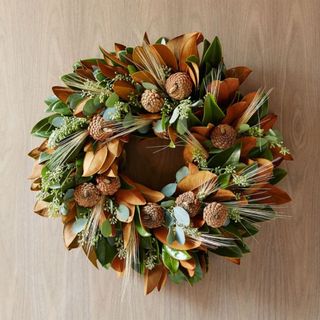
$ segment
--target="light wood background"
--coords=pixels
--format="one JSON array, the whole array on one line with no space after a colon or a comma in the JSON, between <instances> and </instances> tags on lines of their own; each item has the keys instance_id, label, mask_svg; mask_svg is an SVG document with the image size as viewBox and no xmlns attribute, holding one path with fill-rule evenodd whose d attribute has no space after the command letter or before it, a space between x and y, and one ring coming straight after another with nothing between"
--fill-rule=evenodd
<instances>
[{"instance_id":1,"label":"light wood background","mask_svg":"<svg viewBox=\"0 0 320 320\"><path fill-rule=\"evenodd\" d=\"M1 186L0 203L1 207L0 226L0 319L75 319L79 320L96 319L216 319L311 320L320 319L320 258L319 165L320 37L320 2L316 0L223 0L219 1L169 0L162 1L86 0L0 0L0 117L1 157L0 168ZM215 34L221 37L227 66L246 65L255 70L243 91L263 86L275 88L272 97L272 110L280 116L278 126L283 132L287 146L293 151L295 162L284 165L291 172L282 185L289 191L294 200L285 212L292 217L265 224L256 239L251 241L252 253L244 258L240 268L215 256L210 259L210 270L204 280L193 288L169 284L162 292L143 297L142 279L137 280L121 302L121 282L112 271L95 270L80 251L66 252L62 238L62 226L58 220L47 220L32 213L34 195L30 193L27 178L33 162L25 157L28 150L38 144L40 140L30 137L29 132L33 124L43 116L45 97L50 94L50 86L59 83L58 77L71 70L72 63L80 58L98 56L98 44L111 49L113 42L139 44L146 29L153 40L162 35L172 36L189 31L202 31L210 40Z\"/></svg>"}]
</instances>

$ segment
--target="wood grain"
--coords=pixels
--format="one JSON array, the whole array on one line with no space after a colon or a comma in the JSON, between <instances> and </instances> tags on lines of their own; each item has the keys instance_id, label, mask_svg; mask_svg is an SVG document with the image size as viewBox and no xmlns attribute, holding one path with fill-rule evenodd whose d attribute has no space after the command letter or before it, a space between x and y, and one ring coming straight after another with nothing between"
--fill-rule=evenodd
<instances>
[{"instance_id":1,"label":"wood grain","mask_svg":"<svg viewBox=\"0 0 320 320\"><path fill-rule=\"evenodd\" d=\"M0 235L1 252L0 281L0 319L78 319L214 319L311 320L320 319L320 254L319 141L320 40L319 35L320 13L318 0L255 0L203 1L179 0L172 1L76 0L50 0L2 1L0 8L0 73L1 121L0 132L2 149L0 166L1 180L0 202L1 206ZM29 136L30 128L44 113L43 99L50 94L50 86L59 83L58 77L70 70L73 62L80 58L98 56L98 44L110 49L114 42L139 44L145 29L154 40L161 35L171 36L194 30L202 31L209 39L218 34L223 42L225 62L230 66L247 65L255 71L243 88L243 92L262 86L275 88L271 100L272 110L280 116L279 126L284 135L286 144L294 153L295 161L286 165L290 172L283 185L295 199L285 212L292 217L263 225L261 233L251 243L252 253L244 258L240 267L231 264L218 257L210 258L210 270L204 281L194 287L169 285L160 293L144 297L142 279L137 280L121 302L121 281L111 272L94 270L80 251L67 252L64 248L60 221L48 220L32 214L34 197L29 191L29 185L26 179L33 163L24 156L39 140Z\"/></svg>"}]
</instances>

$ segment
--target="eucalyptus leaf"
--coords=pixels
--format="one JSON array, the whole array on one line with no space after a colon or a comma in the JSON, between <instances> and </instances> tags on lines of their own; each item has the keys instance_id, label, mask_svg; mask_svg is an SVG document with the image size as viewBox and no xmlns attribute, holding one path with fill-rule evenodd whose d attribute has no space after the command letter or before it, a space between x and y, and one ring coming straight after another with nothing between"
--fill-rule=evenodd
<instances>
[{"instance_id":1,"label":"eucalyptus leaf","mask_svg":"<svg viewBox=\"0 0 320 320\"><path fill-rule=\"evenodd\" d=\"M77 106L84 98L84 96L82 94L78 93L74 93L70 95L67 100L67 103L72 110L74 110Z\"/></svg>"},{"instance_id":2,"label":"eucalyptus leaf","mask_svg":"<svg viewBox=\"0 0 320 320\"><path fill-rule=\"evenodd\" d=\"M169 231L167 235L166 240L169 244L173 243L174 240L175 242L175 232L173 226L170 226L169 229Z\"/></svg>"},{"instance_id":3,"label":"eucalyptus leaf","mask_svg":"<svg viewBox=\"0 0 320 320\"><path fill-rule=\"evenodd\" d=\"M109 108L114 106L117 101L118 103L119 99L119 97L114 91L107 99L105 103L106 107L108 107Z\"/></svg>"},{"instance_id":4,"label":"eucalyptus leaf","mask_svg":"<svg viewBox=\"0 0 320 320\"><path fill-rule=\"evenodd\" d=\"M128 220L130 213L129 209L124 204L120 204L116 211L116 215L119 221L124 222L126 222Z\"/></svg>"},{"instance_id":5,"label":"eucalyptus leaf","mask_svg":"<svg viewBox=\"0 0 320 320\"><path fill-rule=\"evenodd\" d=\"M176 239L179 243L183 245L184 243L185 245L185 234L183 228L179 227L181 226L176 226Z\"/></svg>"},{"instance_id":6,"label":"eucalyptus leaf","mask_svg":"<svg viewBox=\"0 0 320 320\"><path fill-rule=\"evenodd\" d=\"M88 219L86 218L81 218L77 219L73 224L72 227L72 231L77 234L81 232L85 227L87 223Z\"/></svg>"},{"instance_id":7,"label":"eucalyptus leaf","mask_svg":"<svg viewBox=\"0 0 320 320\"><path fill-rule=\"evenodd\" d=\"M158 90L158 87L151 83L147 82L144 82L143 80L142 85L143 87L148 90Z\"/></svg>"},{"instance_id":8,"label":"eucalyptus leaf","mask_svg":"<svg viewBox=\"0 0 320 320\"><path fill-rule=\"evenodd\" d=\"M83 110L84 115L89 116L95 114L100 107L101 106L94 103L94 99L89 99L85 104Z\"/></svg>"},{"instance_id":9,"label":"eucalyptus leaf","mask_svg":"<svg viewBox=\"0 0 320 320\"><path fill-rule=\"evenodd\" d=\"M189 226L190 222L190 217L188 213L184 208L177 206L173 208L174 214L174 215L178 223L184 226Z\"/></svg>"},{"instance_id":10,"label":"eucalyptus leaf","mask_svg":"<svg viewBox=\"0 0 320 320\"><path fill-rule=\"evenodd\" d=\"M175 192L177 187L177 183L170 183L168 184L161 189L161 192L167 197L171 197Z\"/></svg>"},{"instance_id":11,"label":"eucalyptus leaf","mask_svg":"<svg viewBox=\"0 0 320 320\"><path fill-rule=\"evenodd\" d=\"M184 166L178 170L176 174L176 179L177 183L178 183L189 174L189 170L188 167Z\"/></svg>"}]
</instances>

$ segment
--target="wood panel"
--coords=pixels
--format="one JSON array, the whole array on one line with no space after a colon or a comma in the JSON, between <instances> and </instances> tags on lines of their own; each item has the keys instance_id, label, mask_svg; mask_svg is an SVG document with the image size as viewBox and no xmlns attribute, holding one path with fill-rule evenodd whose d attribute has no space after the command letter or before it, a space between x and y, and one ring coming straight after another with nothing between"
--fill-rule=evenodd
<instances>
[{"instance_id":1,"label":"wood panel","mask_svg":"<svg viewBox=\"0 0 320 320\"><path fill-rule=\"evenodd\" d=\"M1 119L0 132L2 149L0 167L2 181L0 197L1 210L0 223L1 264L0 269L0 319L6 319L142 319L295 319L319 319L320 283L319 270L320 260L319 241L320 207L319 192L319 128L320 48L319 29L320 13L318 0L255 0L203 1L179 0L172 1L52 0L0 1L0 75ZM24 155L39 141L29 136L30 127L43 115L43 100L50 92L50 86L57 84L58 77L71 69L72 63L81 57L92 57L98 54L98 44L110 49L114 41L138 45L146 29L153 40L161 35L173 36L184 32L198 30L210 38L218 34L223 42L225 61L230 66L242 64L250 66L254 71L243 91L259 86L274 87L271 109L281 117L278 125L283 132L287 145L293 152L295 161L286 165L290 172L283 185L291 194L294 200L285 213L291 217L263 225L261 233L251 243L252 253L244 258L240 267L231 264L218 257L210 258L210 270L204 281L193 288L170 284L161 293L143 297L142 279L137 279L121 301L121 282L114 273L92 268L80 251L66 252L62 239L61 222L44 219L32 214L33 198L26 180L32 164Z\"/></svg>"}]
</instances>

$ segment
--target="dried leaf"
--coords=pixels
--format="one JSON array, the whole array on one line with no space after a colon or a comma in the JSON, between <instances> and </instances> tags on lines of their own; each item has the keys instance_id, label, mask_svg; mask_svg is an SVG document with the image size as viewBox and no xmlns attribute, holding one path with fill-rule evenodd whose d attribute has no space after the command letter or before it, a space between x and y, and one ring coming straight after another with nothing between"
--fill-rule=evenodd
<instances>
[{"instance_id":1,"label":"dried leaf","mask_svg":"<svg viewBox=\"0 0 320 320\"><path fill-rule=\"evenodd\" d=\"M41 177L41 173L43 166L38 163L38 161L35 161L34 164L31 174L28 178L28 179L33 180L37 179Z\"/></svg>"},{"instance_id":2,"label":"dried leaf","mask_svg":"<svg viewBox=\"0 0 320 320\"><path fill-rule=\"evenodd\" d=\"M108 52L101 47L100 48L101 52L103 53L104 57L108 63L108 59L112 61L114 63L125 68L127 68L128 64L123 62L119 59L118 60L117 56Z\"/></svg>"},{"instance_id":3,"label":"dried leaf","mask_svg":"<svg viewBox=\"0 0 320 320\"><path fill-rule=\"evenodd\" d=\"M130 189L132 190L126 189L119 189L116 194L115 196L118 203L125 202L129 204L136 205L142 205L146 204L146 201L142 195L141 192L136 189Z\"/></svg>"},{"instance_id":4,"label":"dried leaf","mask_svg":"<svg viewBox=\"0 0 320 320\"><path fill-rule=\"evenodd\" d=\"M266 132L270 130L268 129L272 129L277 119L277 116L275 114L271 113L261 119L260 124L260 128L264 130Z\"/></svg>"},{"instance_id":5,"label":"dried leaf","mask_svg":"<svg viewBox=\"0 0 320 320\"><path fill-rule=\"evenodd\" d=\"M291 199L289 195L283 190L273 185L269 184L264 184L261 188L261 189L257 195L253 194L251 196L256 202L264 204L270 204L270 205L274 204L279 205L284 204L291 201Z\"/></svg>"},{"instance_id":6,"label":"dried leaf","mask_svg":"<svg viewBox=\"0 0 320 320\"><path fill-rule=\"evenodd\" d=\"M222 121L223 124L231 124L240 118L249 105L248 103L244 101L241 101L231 105L227 108L227 112L225 117Z\"/></svg>"},{"instance_id":7,"label":"dried leaf","mask_svg":"<svg viewBox=\"0 0 320 320\"><path fill-rule=\"evenodd\" d=\"M158 53L161 57L165 64L166 65L171 68L172 68L173 71L176 71L178 68L177 60L172 52L166 45L160 44L154 44L153 47Z\"/></svg>"},{"instance_id":8,"label":"dried leaf","mask_svg":"<svg viewBox=\"0 0 320 320\"><path fill-rule=\"evenodd\" d=\"M102 174L108 171L114 162L116 158L115 155L110 152L109 151L106 159L103 165L98 172L98 174Z\"/></svg>"},{"instance_id":9,"label":"dried leaf","mask_svg":"<svg viewBox=\"0 0 320 320\"><path fill-rule=\"evenodd\" d=\"M219 202L223 201L234 200L236 197L234 193L232 191L224 189L218 189L218 190L213 197L214 200Z\"/></svg>"},{"instance_id":10,"label":"dried leaf","mask_svg":"<svg viewBox=\"0 0 320 320\"><path fill-rule=\"evenodd\" d=\"M237 78L239 79L239 83L242 84L246 79L252 71L252 70L244 66L238 66L240 67L235 67L227 70L226 73L226 77Z\"/></svg>"},{"instance_id":11,"label":"dried leaf","mask_svg":"<svg viewBox=\"0 0 320 320\"><path fill-rule=\"evenodd\" d=\"M38 214L44 217L48 217L48 203L44 201L40 200L39 200L37 201L36 202L33 211Z\"/></svg>"},{"instance_id":12,"label":"dried leaf","mask_svg":"<svg viewBox=\"0 0 320 320\"><path fill-rule=\"evenodd\" d=\"M53 88L52 86L52 90L57 97L62 101L65 103L67 102L68 98L71 94L75 93L75 91L69 88L65 87L58 86L54 86Z\"/></svg>"},{"instance_id":13,"label":"dried leaf","mask_svg":"<svg viewBox=\"0 0 320 320\"><path fill-rule=\"evenodd\" d=\"M191 128L191 132L194 132L199 134L203 136L204 137L209 137L210 135L210 133L214 126L212 123L210 123L206 126L195 126Z\"/></svg>"},{"instance_id":14,"label":"dried leaf","mask_svg":"<svg viewBox=\"0 0 320 320\"><path fill-rule=\"evenodd\" d=\"M128 71L122 67L116 66L109 66L105 64L98 62L98 66L102 74L109 79L113 79L114 78L116 74L124 74L124 75L128 74Z\"/></svg>"},{"instance_id":15,"label":"dried leaf","mask_svg":"<svg viewBox=\"0 0 320 320\"><path fill-rule=\"evenodd\" d=\"M196 263L194 259L195 258L192 258L188 260L180 260L180 262L181 266L188 270L194 270L196 267Z\"/></svg>"},{"instance_id":16,"label":"dried leaf","mask_svg":"<svg viewBox=\"0 0 320 320\"><path fill-rule=\"evenodd\" d=\"M106 145L105 145L95 152L91 151L86 152L84 159L83 168L83 177L86 177L91 176L98 172L102 167L104 164L108 154L108 149Z\"/></svg>"},{"instance_id":17,"label":"dried leaf","mask_svg":"<svg viewBox=\"0 0 320 320\"><path fill-rule=\"evenodd\" d=\"M121 154L122 148L122 144L121 144L119 139L114 139L107 143L108 150L111 151L109 152L116 156L117 157Z\"/></svg>"},{"instance_id":18,"label":"dried leaf","mask_svg":"<svg viewBox=\"0 0 320 320\"><path fill-rule=\"evenodd\" d=\"M186 39L181 49L179 59L179 69L182 71L186 72L188 68L186 61L188 57L193 56L199 57L198 48L197 48L199 33L194 33L193 35Z\"/></svg>"},{"instance_id":19,"label":"dried leaf","mask_svg":"<svg viewBox=\"0 0 320 320\"><path fill-rule=\"evenodd\" d=\"M141 83L144 82L153 83L151 84L157 85L157 81L155 79L149 71L143 70L145 71L138 71L132 74L131 75L131 76L135 82Z\"/></svg>"},{"instance_id":20,"label":"dried leaf","mask_svg":"<svg viewBox=\"0 0 320 320\"><path fill-rule=\"evenodd\" d=\"M41 152L43 152L47 150L47 146L48 140L46 139L45 141L40 144L41 145L31 150L28 154L28 156L29 156L34 159L37 160L39 157Z\"/></svg>"},{"instance_id":21,"label":"dried leaf","mask_svg":"<svg viewBox=\"0 0 320 320\"><path fill-rule=\"evenodd\" d=\"M124 224L123 225L123 234L124 248L126 248L128 244L130 238L132 226L132 223L126 223Z\"/></svg>"},{"instance_id":22,"label":"dried leaf","mask_svg":"<svg viewBox=\"0 0 320 320\"><path fill-rule=\"evenodd\" d=\"M227 260L235 264L240 265L240 258L234 258L226 257L226 261Z\"/></svg>"},{"instance_id":23,"label":"dried leaf","mask_svg":"<svg viewBox=\"0 0 320 320\"><path fill-rule=\"evenodd\" d=\"M134 183L134 184L136 187L142 194L146 200L146 201L155 203L159 202L165 198L164 194L158 191L153 190L143 185L138 183Z\"/></svg>"},{"instance_id":24,"label":"dried leaf","mask_svg":"<svg viewBox=\"0 0 320 320\"><path fill-rule=\"evenodd\" d=\"M91 263L98 269L97 258L96 253L94 249L95 248L92 248L91 246L90 251L88 251L86 246L82 246L82 248L85 254Z\"/></svg>"},{"instance_id":25,"label":"dried leaf","mask_svg":"<svg viewBox=\"0 0 320 320\"><path fill-rule=\"evenodd\" d=\"M153 230L153 232L156 238L161 242L174 249L179 250L189 250L197 248L201 245L201 242L199 241L189 240L191 239L186 238L186 242L183 245L176 241L176 240L169 244L166 239L167 239L168 231L169 230L164 227L160 227Z\"/></svg>"},{"instance_id":26,"label":"dried leaf","mask_svg":"<svg viewBox=\"0 0 320 320\"><path fill-rule=\"evenodd\" d=\"M178 187L181 191L185 192L187 191L191 191L199 187L208 181L213 179L217 179L217 176L211 172L207 171L203 170L205 171L199 171L199 172L192 175L189 175L184 178L178 183Z\"/></svg>"},{"instance_id":27,"label":"dried leaf","mask_svg":"<svg viewBox=\"0 0 320 320\"><path fill-rule=\"evenodd\" d=\"M168 271L164 266L162 272L161 277L158 283L157 288L158 291L162 291L160 290L165 286L167 279L168 275Z\"/></svg>"},{"instance_id":28,"label":"dried leaf","mask_svg":"<svg viewBox=\"0 0 320 320\"><path fill-rule=\"evenodd\" d=\"M156 265L152 270L145 269L144 278L144 291L145 295L146 295L153 291L157 286L160 281L162 276L163 268L162 264L158 264L160 265Z\"/></svg>"},{"instance_id":29,"label":"dried leaf","mask_svg":"<svg viewBox=\"0 0 320 320\"><path fill-rule=\"evenodd\" d=\"M64 225L63 234L64 242L67 249L70 250L78 246L78 244L76 240L77 238L77 234L73 232L72 228L73 222L73 221Z\"/></svg>"},{"instance_id":30,"label":"dried leaf","mask_svg":"<svg viewBox=\"0 0 320 320\"><path fill-rule=\"evenodd\" d=\"M248 157L249 152L256 146L256 137L245 136L238 139L238 143L239 141L241 144L241 158L244 158Z\"/></svg>"},{"instance_id":31,"label":"dried leaf","mask_svg":"<svg viewBox=\"0 0 320 320\"><path fill-rule=\"evenodd\" d=\"M114 270L118 272L119 275L123 273L125 269L125 261L124 259L120 259L117 255L113 260L111 264L111 266Z\"/></svg>"},{"instance_id":32,"label":"dried leaf","mask_svg":"<svg viewBox=\"0 0 320 320\"><path fill-rule=\"evenodd\" d=\"M119 80L115 82L114 81L113 89L116 94L121 98L126 101L129 99L129 95L133 94L135 91L135 87L130 83L124 80Z\"/></svg>"}]
</instances>

